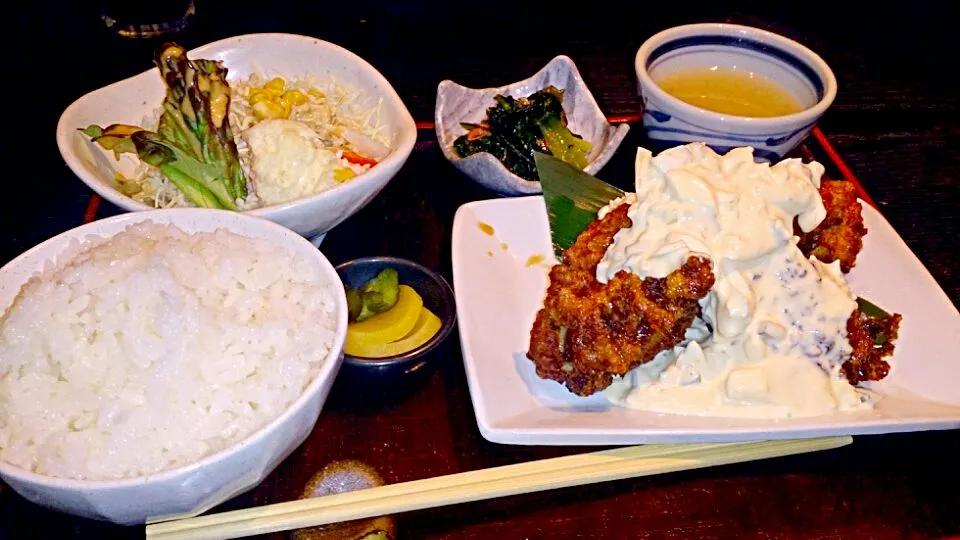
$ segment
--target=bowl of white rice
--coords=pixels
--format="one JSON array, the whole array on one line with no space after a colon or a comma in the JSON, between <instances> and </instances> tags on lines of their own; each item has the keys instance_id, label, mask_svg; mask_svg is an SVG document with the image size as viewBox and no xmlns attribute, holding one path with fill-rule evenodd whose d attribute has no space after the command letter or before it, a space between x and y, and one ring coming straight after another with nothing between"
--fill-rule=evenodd
<instances>
[{"instance_id":1,"label":"bowl of white rice","mask_svg":"<svg viewBox=\"0 0 960 540\"><path fill-rule=\"evenodd\" d=\"M236 202L238 211L274 221L320 244L325 233L362 208L385 187L409 157L417 137L415 122L393 87L372 65L353 53L335 44L305 36L286 34L251 34L227 38L186 52L191 60L205 59L223 62L230 91L229 121L249 187L248 196ZM113 156L77 130L92 125L128 124L156 130L166 89L157 67L81 96L62 113L57 128L57 142L62 156L72 171L96 193L127 212L194 205L155 168L142 162L134 155ZM257 101L274 89L273 84L280 85L269 107ZM272 115L282 97L288 110Z\"/></svg>"},{"instance_id":2,"label":"bowl of white rice","mask_svg":"<svg viewBox=\"0 0 960 540\"><path fill-rule=\"evenodd\" d=\"M11 488L35 503L80 516L127 524L198 514L257 485L311 433L341 363L347 320L345 291L333 267L311 243L287 229L266 220L223 210L173 209L120 215L72 229L31 249L0 269L0 476Z\"/></svg>"}]
</instances>

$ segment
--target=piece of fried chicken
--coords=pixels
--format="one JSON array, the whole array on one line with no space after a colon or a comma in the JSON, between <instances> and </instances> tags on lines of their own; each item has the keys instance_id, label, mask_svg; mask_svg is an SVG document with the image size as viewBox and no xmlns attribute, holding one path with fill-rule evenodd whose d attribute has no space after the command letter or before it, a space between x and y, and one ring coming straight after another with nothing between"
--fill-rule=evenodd
<instances>
[{"instance_id":1,"label":"piece of fried chicken","mask_svg":"<svg viewBox=\"0 0 960 540\"><path fill-rule=\"evenodd\" d=\"M864 381L877 381L883 379L889 373L890 365L884 358L892 355L902 319L901 314L889 314L878 317L871 317L858 308L851 315L847 323L847 337L852 349L851 358L842 367L843 374L852 386Z\"/></svg>"},{"instance_id":2,"label":"piece of fried chicken","mask_svg":"<svg viewBox=\"0 0 960 540\"><path fill-rule=\"evenodd\" d=\"M863 245L863 238L867 231L863 223L860 204L858 200L855 187L852 182L823 179L819 191L827 213L825 218L818 227L808 233L804 233L795 221L794 227L795 233L800 239L798 247L807 257L812 256L828 264L839 259L842 272L847 273L855 266L857 256Z\"/></svg>"},{"instance_id":3,"label":"piece of fried chicken","mask_svg":"<svg viewBox=\"0 0 960 540\"><path fill-rule=\"evenodd\" d=\"M534 362L538 376L562 383L574 393L585 397L609 386L615 375L620 375L652 359L660 352L679 344L700 310L698 302L712 288L715 279L708 259L691 256L681 267L663 278L641 278L622 270L604 285L595 279L596 267L618 231L632 224L627 215L628 205L624 204L610 212L602 219L593 222L564 253L563 263L554 266L550 273L550 282L543 308L539 311L532 329L528 357Z\"/></svg>"},{"instance_id":4,"label":"piece of fried chicken","mask_svg":"<svg viewBox=\"0 0 960 540\"><path fill-rule=\"evenodd\" d=\"M813 256L827 264L839 259L842 272L847 273L855 266L857 257L863 246L863 238L867 232L862 219L862 209L853 183L846 181L823 180L819 190L827 215L821 224L810 233L803 233L795 221L795 232L800 238L798 246L806 256ZM883 359L892 354L902 318L900 314L891 314L881 317L869 317L859 307L851 314L847 324L848 340L853 350L850 358L842 367L843 374L851 384L855 385L863 381L875 381L885 378L891 366Z\"/></svg>"}]
</instances>

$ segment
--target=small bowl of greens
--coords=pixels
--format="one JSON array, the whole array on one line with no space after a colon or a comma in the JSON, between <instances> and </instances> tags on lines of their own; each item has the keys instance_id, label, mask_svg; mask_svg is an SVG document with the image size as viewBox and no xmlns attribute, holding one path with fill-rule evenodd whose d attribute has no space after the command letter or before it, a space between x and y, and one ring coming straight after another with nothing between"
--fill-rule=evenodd
<instances>
[{"instance_id":1,"label":"small bowl of greens","mask_svg":"<svg viewBox=\"0 0 960 540\"><path fill-rule=\"evenodd\" d=\"M519 195L541 193L541 189L533 159L534 151L548 153L590 174L595 174L607 163L626 135L629 128L626 124L615 126L608 122L571 59L565 56L557 56L531 78L501 87L481 89L471 89L448 80L441 82L438 88L435 115L436 134L444 154L457 168L479 183L502 194Z\"/></svg>"}]
</instances>

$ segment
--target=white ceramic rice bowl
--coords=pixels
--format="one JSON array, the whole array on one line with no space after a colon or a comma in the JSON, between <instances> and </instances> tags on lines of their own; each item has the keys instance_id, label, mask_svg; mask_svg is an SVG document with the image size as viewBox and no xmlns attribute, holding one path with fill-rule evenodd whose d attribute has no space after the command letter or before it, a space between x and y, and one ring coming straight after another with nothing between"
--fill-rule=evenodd
<instances>
[{"instance_id":1,"label":"white ceramic rice bowl","mask_svg":"<svg viewBox=\"0 0 960 540\"><path fill-rule=\"evenodd\" d=\"M0 309L6 310L27 280L67 248L72 240L86 238L91 235L110 236L119 233L129 225L145 221L175 225L186 232L209 232L221 227L243 236L266 239L304 256L318 268L325 281L332 285L337 317L335 340L319 371L297 400L278 417L245 439L192 464L152 475L121 480L95 481L64 479L34 473L0 461L0 478L23 497L37 504L83 517L129 525L201 513L256 486L306 439L313 429L342 361L342 348L346 333L347 319L346 299L338 276L330 262L310 243L288 230L269 221L230 211L197 209L171 209L124 214L86 224L49 239L21 255L0 269Z\"/></svg>"},{"instance_id":2,"label":"white ceramic rice bowl","mask_svg":"<svg viewBox=\"0 0 960 540\"><path fill-rule=\"evenodd\" d=\"M360 57L337 45L310 37L286 34L251 34L227 38L189 51L189 57L222 60L228 70L228 80L245 79L255 73L297 78L307 75L323 78L330 74L338 81L355 88L371 99L382 97L382 123L393 136L391 153L363 175L323 192L287 203L250 210L245 213L274 221L308 238L320 240L325 233L361 209L385 187L409 157L417 136L414 120L389 82L373 67ZM140 125L145 117L151 117L163 101L164 87L157 69L153 68L140 74L88 93L73 103L62 113L57 126L57 141L62 157L73 172L100 196L126 211L152 210L150 206L137 202L118 191L115 179L117 173L131 177L138 161L132 156L124 156L118 161L76 130L92 124L104 126L114 123Z\"/></svg>"}]
</instances>

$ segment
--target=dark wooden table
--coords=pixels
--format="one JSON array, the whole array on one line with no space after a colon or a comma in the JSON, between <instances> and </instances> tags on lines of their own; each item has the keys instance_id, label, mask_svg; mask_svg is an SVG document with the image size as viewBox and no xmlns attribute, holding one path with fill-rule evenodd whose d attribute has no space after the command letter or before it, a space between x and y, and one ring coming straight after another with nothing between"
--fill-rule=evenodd
<instances>
[{"instance_id":1,"label":"dark wooden table","mask_svg":"<svg viewBox=\"0 0 960 540\"><path fill-rule=\"evenodd\" d=\"M562 7L562 3L480 3L453 7L440 2L221 2L198 0L198 15L177 39L190 47L234 34L264 31L302 32L341 44L368 59L391 80L417 120L432 120L436 83L447 77L471 86L493 86L526 77L557 53L572 55L608 115L639 113L631 59L640 43L656 30L684 22L728 20L767 27L803 41L828 60L839 78L840 93L821 125L888 218L956 304L960 295L956 239L960 234L960 125L956 2L880 2L851 13L837 12L842 3L694 2L629 7L602 0ZM926 538L960 533L960 431L858 437L852 446L830 452L456 506L399 516L403 538ZM54 3L22 2L5 10L8 32L4 86L6 194L0 203L0 263L81 221L90 192L64 165L53 142L56 119L69 102L90 90L145 69L156 43L116 39L101 27L92 6L56 7ZM292 499L315 469L330 460L352 458L366 461L395 482L578 452L584 448L503 446L485 442L476 429L456 339L449 339L440 368L424 385L382 404L361 404L339 380L311 439L258 488L224 505L228 509ZM450 275L449 239L453 213L461 203L495 196L454 171L436 149L432 132L422 132L417 149L384 194L329 235L322 249L335 263L361 255L386 254L413 258ZM144 532L69 517L34 506L0 484L0 538L139 538ZM610 180L632 173L629 152L620 152L600 176ZM624 149L643 143L638 125ZM100 216L116 211L104 204Z\"/></svg>"}]
</instances>

